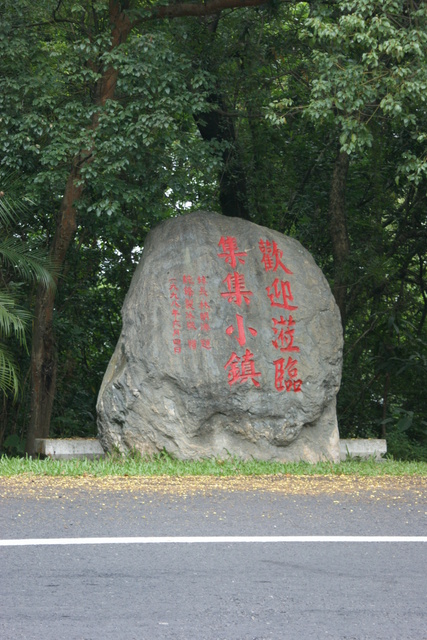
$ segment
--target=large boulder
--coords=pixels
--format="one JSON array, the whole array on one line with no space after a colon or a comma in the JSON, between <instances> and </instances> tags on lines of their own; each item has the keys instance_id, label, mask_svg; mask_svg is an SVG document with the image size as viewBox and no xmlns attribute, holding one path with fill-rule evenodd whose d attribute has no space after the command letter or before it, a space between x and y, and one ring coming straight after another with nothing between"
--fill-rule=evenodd
<instances>
[{"instance_id":1,"label":"large boulder","mask_svg":"<svg viewBox=\"0 0 427 640\"><path fill-rule=\"evenodd\" d=\"M206 212L198 212L163 222L150 233L123 307L123 330L104 378L98 400L98 425L100 440L106 450L136 450L150 454L164 450L180 458L234 455L238 457L277 460L339 460L339 441L335 405L341 375L343 339L339 312L326 280L310 255L296 240L243 220Z\"/></svg>"}]
</instances>

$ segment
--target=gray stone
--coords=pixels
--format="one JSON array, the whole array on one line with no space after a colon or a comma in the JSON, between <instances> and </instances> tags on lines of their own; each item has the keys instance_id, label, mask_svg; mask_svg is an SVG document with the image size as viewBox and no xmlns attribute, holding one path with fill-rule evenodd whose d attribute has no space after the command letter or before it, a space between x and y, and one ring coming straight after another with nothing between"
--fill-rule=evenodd
<instances>
[{"instance_id":1,"label":"gray stone","mask_svg":"<svg viewBox=\"0 0 427 640\"><path fill-rule=\"evenodd\" d=\"M104 457L104 451L98 439L92 438L35 438L35 453L54 459L98 459Z\"/></svg>"},{"instance_id":2,"label":"gray stone","mask_svg":"<svg viewBox=\"0 0 427 640\"><path fill-rule=\"evenodd\" d=\"M199 212L165 221L150 233L122 309L123 327L120 338L103 380L98 400L98 429L101 442L106 450L136 450L150 454L164 450L183 459L231 455L283 461L304 459L313 462L324 459L339 461L339 441L335 405L341 374L343 341L339 312L326 279L308 252L296 240L246 221L206 212Z\"/></svg>"},{"instance_id":3,"label":"gray stone","mask_svg":"<svg viewBox=\"0 0 427 640\"><path fill-rule=\"evenodd\" d=\"M373 458L377 461L383 460L382 456L387 453L387 441L384 439L340 439L340 457L342 461L346 460L348 458L359 458L366 459Z\"/></svg>"}]
</instances>

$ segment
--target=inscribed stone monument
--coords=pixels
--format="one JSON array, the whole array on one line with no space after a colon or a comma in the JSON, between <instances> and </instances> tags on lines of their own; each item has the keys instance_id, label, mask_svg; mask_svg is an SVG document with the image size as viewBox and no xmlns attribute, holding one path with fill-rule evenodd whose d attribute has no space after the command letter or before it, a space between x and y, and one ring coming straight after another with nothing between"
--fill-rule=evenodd
<instances>
[{"instance_id":1,"label":"inscribed stone monument","mask_svg":"<svg viewBox=\"0 0 427 640\"><path fill-rule=\"evenodd\" d=\"M342 331L339 312L326 279L308 252L294 239L244 220L206 212L199 212L165 221L150 233L122 309L123 329L115 351L104 377L98 400L98 427L100 440L106 450L118 449L123 452L134 449L151 454L164 450L183 459L232 455L274 460L339 460L339 439L335 409L342 364Z\"/></svg>"}]
</instances>

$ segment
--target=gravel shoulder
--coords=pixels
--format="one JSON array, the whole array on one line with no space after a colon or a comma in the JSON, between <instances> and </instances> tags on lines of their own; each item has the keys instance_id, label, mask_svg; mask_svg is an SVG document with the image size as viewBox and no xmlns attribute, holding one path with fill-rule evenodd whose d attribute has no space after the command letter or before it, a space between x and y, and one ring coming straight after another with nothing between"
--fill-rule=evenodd
<instances>
[{"instance_id":1,"label":"gravel shoulder","mask_svg":"<svg viewBox=\"0 0 427 640\"><path fill-rule=\"evenodd\" d=\"M61 476L57 477L22 475L0 478L0 498L22 495L44 497L48 498L66 490L90 492L94 494L108 492L136 492L181 495L208 494L212 492L253 492L309 496L343 494L373 499L385 498L421 500L427 499L427 478L422 476L380 476L376 477L344 476L305 476L283 475L222 477L206 476L194 476L174 477L166 476L146 477L142 476L132 477L109 476L105 477L80 476L76 477Z\"/></svg>"}]
</instances>

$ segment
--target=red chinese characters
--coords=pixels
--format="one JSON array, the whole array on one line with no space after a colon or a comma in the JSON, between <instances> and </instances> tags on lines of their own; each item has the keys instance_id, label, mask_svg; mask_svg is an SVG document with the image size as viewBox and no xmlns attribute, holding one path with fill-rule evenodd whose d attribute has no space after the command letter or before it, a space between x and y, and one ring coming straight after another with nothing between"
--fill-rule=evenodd
<instances>
[{"instance_id":1,"label":"red chinese characters","mask_svg":"<svg viewBox=\"0 0 427 640\"><path fill-rule=\"evenodd\" d=\"M289 281L279 281L279 278L276 278L272 284L266 288L269 299L270 297L271 306L278 307L291 311L297 309L298 307L289 303L294 300L292 295L291 288Z\"/></svg>"},{"instance_id":2,"label":"red chinese characters","mask_svg":"<svg viewBox=\"0 0 427 640\"><path fill-rule=\"evenodd\" d=\"M210 316L210 306L208 303L208 294L206 288L207 284L207 280L206 276L198 276L199 293L199 297L200 323L201 321L200 328L201 332L209 333L211 329L209 324ZM212 348L211 346L210 339L206 338L201 338L200 344L202 349L210 350Z\"/></svg>"},{"instance_id":3,"label":"red chinese characters","mask_svg":"<svg viewBox=\"0 0 427 640\"><path fill-rule=\"evenodd\" d=\"M272 346L278 351L286 354L299 352L300 348L295 343L295 320L290 312L297 310L298 306L294 302L290 281L276 277L270 286L265 288L272 308L280 309L289 312L288 316L272 317L272 329L273 333ZM275 371L275 387L278 392L300 392L302 388L302 382L298 375L298 361L290 355L273 360ZM275 242L261 239L258 244L262 255L261 261L266 271L276 272L280 269L289 276L294 274L282 261L283 253Z\"/></svg>"},{"instance_id":4,"label":"red chinese characters","mask_svg":"<svg viewBox=\"0 0 427 640\"><path fill-rule=\"evenodd\" d=\"M236 314L237 334L236 338L238 343L242 348L246 343L246 334L243 316ZM226 330L226 334L231 336L236 330L236 326L230 325ZM252 336L256 336L258 332L252 327L248 327L248 331Z\"/></svg>"},{"instance_id":5,"label":"red chinese characters","mask_svg":"<svg viewBox=\"0 0 427 640\"><path fill-rule=\"evenodd\" d=\"M232 274L228 274L226 278L222 281L226 283L228 291L220 293L222 297L226 298L228 302L234 303L241 306L243 300L248 306L250 303L250 297L254 294L245 288L244 275L235 272Z\"/></svg>"},{"instance_id":6,"label":"red chinese characters","mask_svg":"<svg viewBox=\"0 0 427 640\"><path fill-rule=\"evenodd\" d=\"M286 265L283 252L274 241L259 239L258 246L264 271L271 274L270 284L265 287L265 302L269 302L271 314L271 335L270 348L275 357L265 354L272 365L269 374L257 364L256 340L259 332L248 319L248 310L253 300L257 301L256 293L247 286L245 275L249 253L240 249L236 238L232 236L222 236L219 241L218 259L223 260L228 272L222 283L219 295L223 302L236 307L232 322L225 328L225 338L230 344L229 357L223 366L229 386L246 384L259 389L266 374L277 392L297 393L302 391L302 381L298 372L298 361L300 350L296 337L298 310L298 301L294 299L292 288L292 270ZM184 274L181 279L171 278L169 284L173 332L174 351L179 354L184 347L193 352L212 349L210 334L210 320L211 308L209 302L207 276Z\"/></svg>"},{"instance_id":7,"label":"red chinese characters","mask_svg":"<svg viewBox=\"0 0 427 640\"><path fill-rule=\"evenodd\" d=\"M244 274L236 271L237 264L244 265L247 255L246 251L239 251L236 238L228 236L220 238L219 245L223 251L216 255L223 260L234 270L223 280L228 291L221 292L221 296L229 303L240 306L250 305L253 292L247 289ZM262 377L261 372L257 371L253 353L246 347L245 354L239 355L233 351L224 368L227 372L229 386L248 382L257 387L261 386L258 378ZM257 329L245 325L244 315L236 312L236 323L227 327L225 332L229 337L234 336L241 348L245 347L248 336L257 337Z\"/></svg>"},{"instance_id":8,"label":"red chinese characters","mask_svg":"<svg viewBox=\"0 0 427 640\"><path fill-rule=\"evenodd\" d=\"M185 303L185 308L186 326L187 330L195 331L196 329L195 319L194 312L194 301L193 297L194 293L194 288L193 290L194 283L193 279L191 275L184 275L183 278L184 289Z\"/></svg>"},{"instance_id":9,"label":"red chinese characters","mask_svg":"<svg viewBox=\"0 0 427 640\"><path fill-rule=\"evenodd\" d=\"M301 391L302 380L298 379L297 362L290 357L289 356L287 361L283 358L274 361L275 369L275 386L278 392L286 390L288 392L292 391L297 392Z\"/></svg>"},{"instance_id":10,"label":"red chinese characters","mask_svg":"<svg viewBox=\"0 0 427 640\"><path fill-rule=\"evenodd\" d=\"M272 342L273 346L283 352L286 351L300 351L299 347L294 344L294 326L296 324L291 314L288 319L284 319L281 315L279 319L275 318L272 318L273 328L273 332L276 337Z\"/></svg>"},{"instance_id":11,"label":"red chinese characters","mask_svg":"<svg viewBox=\"0 0 427 640\"><path fill-rule=\"evenodd\" d=\"M177 282L176 278L169 278L169 288L171 304L172 320L173 333L172 334L172 340L174 348L174 353L180 353L181 351L181 313L180 314L181 306L179 303L179 298L178 291Z\"/></svg>"},{"instance_id":12,"label":"red chinese characters","mask_svg":"<svg viewBox=\"0 0 427 640\"><path fill-rule=\"evenodd\" d=\"M283 257L283 252L277 247L277 243L273 241L265 240L265 241L261 239L259 242L259 248L263 256L261 261L264 266L266 272L271 270L276 271L279 267L288 274L292 276L292 272L281 262L282 255Z\"/></svg>"},{"instance_id":13,"label":"red chinese characters","mask_svg":"<svg viewBox=\"0 0 427 640\"><path fill-rule=\"evenodd\" d=\"M242 383L250 381L258 388L260 384L257 378L261 376L261 373L255 370L254 354L248 349L246 349L245 354L240 358L234 351L225 365L224 364L224 369L229 369L228 374L228 381L230 385L237 383Z\"/></svg>"},{"instance_id":14,"label":"red chinese characters","mask_svg":"<svg viewBox=\"0 0 427 640\"><path fill-rule=\"evenodd\" d=\"M244 264L247 253L238 251L236 238L232 237L221 237L221 238L218 244L223 250L223 253L217 255L222 258L230 265L232 269L235 269L237 265L237 262Z\"/></svg>"},{"instance_id":15,"label":"red chinese characters","mask_svg":"<svg viewBox=\"0 0 427 640\"><path fill-rule=\"evenodd\" d=\"M209 317L210 306L208 302L207 281L207 276L198 276L196 283L196 278L189 274L184 274L178 283L177 278L169 278L169 291L172 319L172 340L175 354L179 354L184 346L191 351L195 351L199 348L203 350L212 350L210 339L205 335L210 332ZM206 334L201 338L197 332Z\"/></svg>"}]
</instances>

